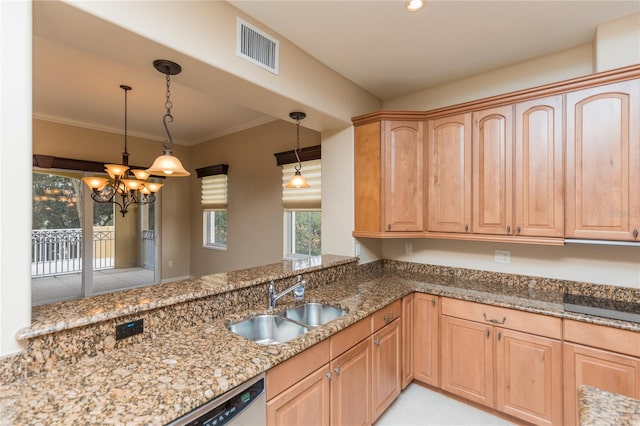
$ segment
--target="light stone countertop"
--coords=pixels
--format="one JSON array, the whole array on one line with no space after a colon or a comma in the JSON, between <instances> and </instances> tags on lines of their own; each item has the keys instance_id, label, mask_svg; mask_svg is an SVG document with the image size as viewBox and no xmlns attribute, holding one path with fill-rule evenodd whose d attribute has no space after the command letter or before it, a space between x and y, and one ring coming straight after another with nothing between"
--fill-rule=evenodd
<instances>
[{"instance_id":1,"label":"light stone countertop","mask_svg":"<svg viewBox=\"0 0 640 426\"><path fill-rule=\"evenodd\" d=\"M266 310L242 311L221 319L173 332L69 365L58 367L50 371L0 386L0 425L56 425L101 424L162 425L182 415L276 365L411 292L418 291L561 317L577 319L639 331L640 325L579 314L565 313L562 307L562 296L557 292L531 288L523 290L506 285L490 285L471 280L458 280L393 272L385 272L374 278L362 277L344 280L307 291L306 300L338 305L348 310L347 315L280 345L260 345L233 334L226 329L226 322L245 318Z\"/></svg>"},{"instance_id":2,"label":"light stone countertop","mask_svg":"<svg viewBox=\"0 0 640 426\"><path fill-rule=\"evenodd\" d=\"M636 426L640 425L640 401L621 395L605 391L594 387L582 385L578 390L579 404L580 408L579 415L579 422L580 426Z\"/></svg>"}]
</instances>

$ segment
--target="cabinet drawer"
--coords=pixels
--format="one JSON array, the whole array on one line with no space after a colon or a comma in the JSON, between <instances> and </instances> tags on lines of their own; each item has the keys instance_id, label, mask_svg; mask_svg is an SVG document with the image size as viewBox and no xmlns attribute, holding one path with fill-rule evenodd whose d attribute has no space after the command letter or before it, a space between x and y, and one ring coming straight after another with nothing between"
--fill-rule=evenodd
<instances>
[{"instance_id":1,"label":"cabinet drawer","mask_svg":"<svg viewBox=\"0 0 640 426\"><path fill-rule=\"evenodd\" d=\"M564 340L585 345L604 349L615 352L631 355L636 357L640 357L640 333L628 330L624 330L600 325L592 324L571 320L564 320Z\"/></svg>"},{"instance_id":2,"label":"cabinet drawer","mask_svg":"<svg viewBox=\"0 0 640 426\"><path fill-rule=\"evenodd\" d=\"M465 319L489 325L496 325L501 327L557 339L562 339L562 319L554 317L526 312L505 308L460 300L447 298L442 298L442 314Z\"/></svg>"},{"instance_id":3,"label":"cabinet drawer","mask_svg":"<svg viewBox=\"0 0 640 426\"><path fill-rule=\"evenodd\" d=\"M379 310L373 314L373 332L377 331L386 325L390 323L401 316L401 300L397 300L397 301Z\"/></svg>"},{"instance_id":4,"label":"cabinet drawer","mask_svg":"<svg viewBox=\"0 0 640 426\"><path fill-rule=\"evenodd\" d=\"M372 322L371 315L350 326L331 337L330 356L332 360L360 342L372 334L371 325Z\"/></svg>"},{"instance_id":5,"label":"cabinet drawer","mask_svg":"<svg viewBox=\"0 0 640 426\"><path fill-rule=\"evenodd\" d=\"M316 344L290 359L277 365L268 371L266 375L267 400L269 400L301 380L325 364L329 362L330 339L327 339L317 344Z\"/></svg>"}]
</instances>

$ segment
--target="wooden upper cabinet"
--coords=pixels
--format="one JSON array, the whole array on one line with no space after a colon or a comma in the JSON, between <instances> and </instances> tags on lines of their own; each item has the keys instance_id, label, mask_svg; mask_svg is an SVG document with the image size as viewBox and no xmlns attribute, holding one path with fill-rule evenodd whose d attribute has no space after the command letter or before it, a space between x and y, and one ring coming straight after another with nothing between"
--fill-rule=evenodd
<instances>
[{"instance_id":1,"label":"wooden upper cabinet","mask_svg":"<svg viewBox=\"0 0 640 426\"><path fill-rule=\"evenodd\" d=\"M429 120L427 124L427 176L428 220L427 227L428 231L465 233L471 232L471 184L472 180L471 167L471 112L459 115Z\"/></svg>"},{"instance_id":2,"label":"wooden upper cabinet","mask_svg":"<svg viewBox=\"0 0 640 426\"><path fill-rule=\"evenodd\" d=\"M640 80L635 79L571 92L566 95L567 110L566 133L566 237L573 238L622 240L640 241L640 144Z\"/></svg>"},{"instance_id":3,"label":"wooden upper cabinet","mask_svg":"<svg viewBox=\"0 0 640 426\"><path fill-rule=\"evenodd\" d=\"M355 126L355 231L354 236L382 236L385 232L406 231L422 232L424 228L424 138L423 121L399 120L380 120Z\"/></svg>"},{"instance_id":4,"label":"wooden upper cabinet","mask_svg":"<svg viewBox=\"0 0 640 426\"><path fill-rule=\"evenodd\" d=\"M473 113L473 125L472 129L473 147L473 223L472 228L474 233L505 235L511 234L513 225L512 182L513 144L513 105L508 105L484 110Z\"/></svg>"},{"instance_id":5,"label":"wooden upper cabinet","mask_svg":"<svg viewBox=\"0 0 640 426\"><path fill-rule=\"evenodd\" d=\"M424 201L423 130L423 122L407 121L384 121L382 125L383 139L382 178L384 189L383 193L384 221L383 225L386 231L422 231L424 218Z\"/></svg>"},{"instance_id":6,"label":"wooden upper cabinet","mask_svg":"<svg viewBox=\"0 0 640 426\"><path fill-rule=\"evenodd\" d=\"M515 150L514 187L515 229L511 229L515 235L547 237L562 237L564 230L564 204L563 127L563 96L559 95L515 104Z\"/></svg>"}]
</instances>

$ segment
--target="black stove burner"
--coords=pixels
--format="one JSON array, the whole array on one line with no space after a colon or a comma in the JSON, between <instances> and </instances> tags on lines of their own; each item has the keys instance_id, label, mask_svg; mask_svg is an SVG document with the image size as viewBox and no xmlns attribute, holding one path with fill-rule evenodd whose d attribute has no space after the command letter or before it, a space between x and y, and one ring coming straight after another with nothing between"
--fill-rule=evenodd
<instances>
[{"instance_id":1,"label":"black stove burner","mask_svg":"<svg viewBox=\"0 0 640 426\"><path fill-rule=\"evenodd\" d=\"M620 301L616 300L564 293L564 307L565 311L575 312L608 318L640 323L640 303L628 301Z\"/></svg>"}]
</instances>

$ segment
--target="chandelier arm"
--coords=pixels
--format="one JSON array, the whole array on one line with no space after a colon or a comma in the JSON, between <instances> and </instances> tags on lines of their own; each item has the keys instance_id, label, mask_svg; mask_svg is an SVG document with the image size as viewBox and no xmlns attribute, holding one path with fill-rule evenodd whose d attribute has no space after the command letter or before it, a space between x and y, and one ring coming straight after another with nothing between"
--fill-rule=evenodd
<instances>
[{"instance_id":1,"label":"chandelier arm","mask_svg":"<svg viewBox=\"0 0 640 426\"><path fill-rule=\"evenodd\" d=\"M165 150L166 151L170 151L173 146L173 140L168 126L167 121L171 123L172 122L174 121L173 117L168 111L163 117L163 124L168 137L168 142L163 142L163 146Z\"/></svg>"}]
</instances>

